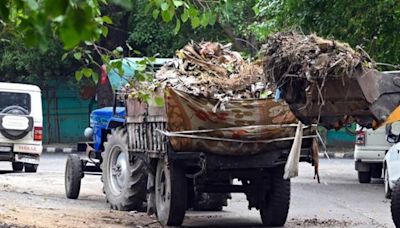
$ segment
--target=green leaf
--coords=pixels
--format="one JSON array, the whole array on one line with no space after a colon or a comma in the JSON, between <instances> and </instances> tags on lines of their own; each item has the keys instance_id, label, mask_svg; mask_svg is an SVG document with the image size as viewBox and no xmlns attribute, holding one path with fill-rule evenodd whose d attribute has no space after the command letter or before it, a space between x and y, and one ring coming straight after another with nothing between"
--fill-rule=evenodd
<instances>
[{"instance_id":1,"label":"green leaf","mask_svg":"<svg viewBox=\"0 0 400 228\"><path fill-rule=\"evenodd\" d=\"M173 3L175 6L177 8L183 5L183 1L179 0L173 0Z\"/></svg>"},{"instance_id":2,"label":"green leaf","mask_svg":"<svg viewBox=\"0 0 400 228\"><path fill-rule=\"evenodd\" d=\"M108 27L104 26L101 28L101 34L105 37L107 37L109 32L109 31Z\"/></svg>"},{"instance_id":3,"label":"green leaf","mask_svg":"<svg viewBox=\"0 0 400 228\"><path fill-rule=\"evenodd\" d=\"M200 26L200 21L199 17L195 16L197 17L192 17L191 20L191 24L192 28L196 28Z\"/></svg>"},{"instance_id":4,"label":"green leaf","mask_svg":"<svg viewBox=\"0 0 400 228\"><path fill-rule=\"evenodd\" d=\"M98 73L94 72L92 74L92 80L97 84L99 80L99 76Z\"/></svg>"},{"instance_id":5,"label":"green leaf","mask_svg":"<svg viewBox=\"0 0 400 228\"><path fill-rule=\"evenodd\" d=\"M108 24L112 24L113 23L110 17L106 16L103 16L102 18L103 22L107 23Z\"/></svg>"},{"instance_id":6,"label":"green leaf","mask_svg":"<svg viewBox=\"0 0 400 228\"><path fill-rule=\"evenodd\" d=\"M79 81L81 80L83 75L82 72L83 71L76 71L75 74L75 78L78 82Z\"/></svg>"},{"instance_id":7,"label":"green leaf","mask_svg":"<svg viewBox=\"0 0 400 228\"><path fill-rule=\"evenodd\" d=\"M179 19L176 20L176 25L173 31L173 32L175 35L179 33L177 32L179 32L181 27L181 23Z\"/></svg>"},{"instance_id":8,"label":"green leaf","mask_svg":"<svg viewBox=\"0 0 400 228\"><path fill-rule=\"evenodd\" d=\"M133 50L133 52L137 55L142 55L142 53L141 52L137 50Z\"/></svg>"},{"instance_id":9,"label":"green leaf","mask_svg":"<svg viewBox=\"0 0 400 228\"><path fill-rule=\"evenodd\" d=\"M68 53L64 53L62 56L61 60L63 61L68 57L69 53L67 52Z\"/></svg>"},{"instance_id":10,"label":"green leaf","mask_svg":"<svg viewBox=\"0 0 400 228\"><path fill-rule=\"evenodd\" d=\"M191 6L188 10L189 15L190 17L194 17L198 16L198 10L196 8L192 7Z\"/></svg>"},{"instance_id":11,"label":"green leaf","mask_svg":"<svg viewBox=\"0 0 400 228\"><path fill-rule=\"evenodd\" d=\"M117 46L119 47L115 48L116 51L121 53L122 51L123 53L123 48L121 46Z\"/></svg>"},{"instance_id":12,"label":"green leaf","mask_svg":"<svg viewBox=\"0 0 400 228\"><path fill-rule=\"evenodd\" d=\"M154 101L156 105L161 107L164 106L165 102L164 103L164 98L159 96L156 96L154 99Z\"/></svg>"},{"instance_id":13,"label":"green leaf","mask_svg":"<svg viewBox=\"0 0 400 228\"><path fill-rule=\"evenodd\" d=\"M81 61L82 53L78 52L75 52L77 53L73 53L75 54L73 55L75 59L79 61L80 59Z\"/></svg>"},{"instance_id":14,"label":"green leaf","mask_svg":"<svg viewBox=\"0 0 400 228\"><path fill-rule=\"evenodd\" d=\"M165 2L161 4L161 7L162 11L166 11L169 7L168 3Z\"/></svg>"},{"instance_id":15,"label":"green leaf","mask_svg":"<svg viewBox=\"0 0 400 228\"><path fill-rule=\"evenodd\" d=\"M181 15L181 19L183 23L184 21L184 23L188 20L189 16L189 13L187 9L184 9L183 15L182 13Z\"/></svg>"},{"instance_id":16,"label":"green leaf","mask_svg":"<svg viewBox=\"0 0 400 228\"><path fill-rule=\"evenodd\" d=\"M83 75L88 78L89 77L91 77L93 72L94 71L90 68L83 68L82 71Z\"/></svg>"},{"instance_id":17,"label":"green leaf","mask_svg":"<svg viewBox=\"0 0 400 228\"><path fill-rule=\"evenodd\" d=\"M203 13L201 18L201 22L200 22L203 27L206 27L208 25L209 21L208 14L204 13Z\"/></svg>"},{"instance_id":18,"label":"green leaf","mask_svg":"<svg viewBox=\"0 0 400 228\"><path fill-rule=\"evenodd\" d=\"M215 25L217 18L216 14L210 11L209 14L209 24L211 25Z\"/></svg>"},{"instance_id":19,"label":"green leaf","mask_svg":"<svg viewBox=\"0 0 400 228\"><path fill-rule=\"evenodd\" d=\"M160 12L158 9L154 9L152 13L152 15L154 19L157 19Z\"/></svg>"},{"instance_id":20,"label":"green leaf","mask_svg":"<svg viewBox=\"0 0 400 228\"><path fill-rule=\"evenodd\" d=\"M174 15L171 15L170 11L162 11L162 18L164 22L170 22L172 20L173 16Z\"/></svg>"}]
</instances>

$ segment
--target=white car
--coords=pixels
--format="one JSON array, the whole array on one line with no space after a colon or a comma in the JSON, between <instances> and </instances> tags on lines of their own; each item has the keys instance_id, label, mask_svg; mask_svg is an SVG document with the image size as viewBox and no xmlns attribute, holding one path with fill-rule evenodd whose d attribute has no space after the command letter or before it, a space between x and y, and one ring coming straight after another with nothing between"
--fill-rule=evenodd
<instances>
[{"instance_id":1,"label":"white car","mask_svg":"<svg viewBox=\"0 0 400 228\"><path fill-rule=\"evenodd\" d=\"M382 162L384 158L386 153L392 145L386 140L386 134L385 127L382 127L375 130L369 129L363 129L359 126L357 126L357 132L356 139L354 156L355 160L355 168L358 173L358 179L360 183L370 183L371 177L376 178L382 178Z\"/></svg>"},{"instance_id":2,"label":"white car","mask_svg":"<svg viewBox=\"0 0 400 228\"><path fill-rule=\"evenodd\" d=\"M391 205L391 209L392 217L396 227L400 227L400 122L395 122L392 124L387 126L387 131L388 135L387 138L389 142L396 143L390 149L384 159L385 177L384 181L385 185L385 194L386 198L392 198Z\"/></svg>"},{"instance_id":3,"label":"white car","mask_svg":"<svg viewBox=\"0 0 400 228\"><path fill-rule=\"evenodd\" d=\"M38 86L32 85L0 82L0 161L5 161L12 162L12 167L14 171L21 171L25 168L25 172L36 172L39 164L40 156L42 152L43 120L42 114L41 91Z\"/></svg>"}]
</instances>

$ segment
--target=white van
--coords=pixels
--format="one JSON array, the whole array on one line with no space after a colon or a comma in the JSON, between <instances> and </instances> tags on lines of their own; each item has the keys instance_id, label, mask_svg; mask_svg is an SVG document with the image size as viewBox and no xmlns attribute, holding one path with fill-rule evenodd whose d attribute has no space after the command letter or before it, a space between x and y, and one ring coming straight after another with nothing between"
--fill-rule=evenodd
<instances>
[{"instance_id":1,"label":"white van","mask_svg":"<svg viewBox=\"0 0 400 228\"><path fill-rule=\"evenodd\" d=\"M39 87L32 85L0 82L0 161L7 161L12 162L12 167L14 171L22 171L25 167L25 172L36 172L38 167L40 156L42 152L43 120L42 114L41 91Z\"/></svg>"},{"instance_id":2,"label":"white van","mask_svg":"<svg viewBox=\"0 0 400 228\"><path fill-rule=\"evenodd\" d=\"M387 142L386 137L386 131L384 126L379 128L375 130L369 129L363 129L359 126L357 126L357 131L354 156L355 160L355 168L358 172L358 179L360 183L370 183L371 177L376 178L382 178L383 160L387 151L388 151L391 146L391 144Z\"/></svg>"}]
</instances>

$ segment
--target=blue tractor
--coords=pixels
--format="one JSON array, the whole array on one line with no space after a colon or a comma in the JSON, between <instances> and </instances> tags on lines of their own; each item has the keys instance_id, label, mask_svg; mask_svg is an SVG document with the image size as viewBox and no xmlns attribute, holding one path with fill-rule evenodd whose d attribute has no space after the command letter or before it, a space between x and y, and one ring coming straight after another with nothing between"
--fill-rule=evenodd
<instances>
[{"instance_id":1,"label":"blue tractor","mask_svg":"<svg viewBox=\"0 0 400 228\"><path fill-rule=\"evenodd\" d=\"M128 80L135 76L135 62L142 60L139 58L124 58L122 61L124 75L121 76L116 70L112 70L107 73L104 66L102 74L102 83L107 82L107 86L111 87L113 92L113 106L97 109L91 112L90 117L90 127L86 128L84 132L85 137L89 139L89 142L78 143L77 148L78 154L71 154L67 160L65 174L65 189L67 198L73 199L77 199L80 191L81 181L85 174L102 174L103 190L107 201L113 209L122 210L140 210L145 208L147 175L146 175L144 162L138 158L132 162L129 158L128 147L128 138L126 132L125 124L126 108L124 103L118 99L118 92ZM161 66L171 59L158 58L154 64L155 68ZM85 156L79 156L79 154L85 153Z\"/></svg>"}]
</instances>

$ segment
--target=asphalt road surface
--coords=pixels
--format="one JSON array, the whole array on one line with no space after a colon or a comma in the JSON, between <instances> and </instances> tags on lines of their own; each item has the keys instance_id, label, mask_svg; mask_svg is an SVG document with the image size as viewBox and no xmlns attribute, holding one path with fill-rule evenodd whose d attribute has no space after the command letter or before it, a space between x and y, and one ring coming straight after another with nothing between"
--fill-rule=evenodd
<instances>
[{"instance_id":1,"label":"asphalt road surface","mask_svg":"<svg viewBox=\"0 0 400 228\"><path fill-rule=\"evenodd\" d=\"M64 173L66 154L44 154L37 173L33 174L23 173L10 173L11 167L9 163L0 163L0 227L14 226L19 227L160 227L155 218L139 212L122 212L110 210L104 199L100 180L100 176L86 176L82 182L81 194L78 200L66 200L64 189ZM376 179L370 184L359 184L352 159L336 159L330 160L322 159L320 164L321 184L317 183L313 178L313 169L308 163L301 163L299 177L292 179L292 196L290 213L285 227L394 227L390 213L390 201L384 198L383 180ZM189 227L262 227L257 209L247 210L247 202L245 196L241 194L233 194L233 198L229 202L229 206L224 208L223 212L188 212L183 225Z\"/></svg>"}]
</instances>

